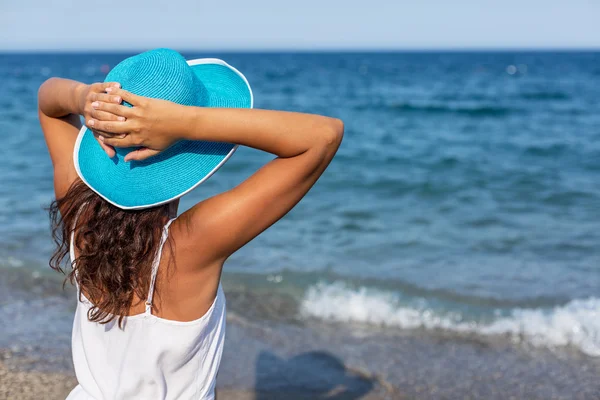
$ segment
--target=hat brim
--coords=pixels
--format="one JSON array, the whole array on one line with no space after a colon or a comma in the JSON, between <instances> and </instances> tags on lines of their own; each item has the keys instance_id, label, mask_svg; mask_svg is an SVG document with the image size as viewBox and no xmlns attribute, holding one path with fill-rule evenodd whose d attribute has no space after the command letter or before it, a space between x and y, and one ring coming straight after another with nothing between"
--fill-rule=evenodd
<instances>
[{"instance_id":1,"label":"hat brim","mask_svg":"<svg viewBox=\"0 0 600 400\"><path fill-rule=\"evenodd\" d=\"M170 202L186 194L208 179L230 158L237 148L235 144L220 142L194 141L180 141L156 156L143 161L123 162L124 153L120 152L113 158L108 157L94 137L92 132L85 125L79 132L75 145L73 157L75 168L82 181L108 202L122 209L140 209L153 207ZM253 108L253 95L248 81L238 70L219 59L207 58L187 61L196 75L207 89L208 97L206 107Z\"/></svg>"}]
</instances>

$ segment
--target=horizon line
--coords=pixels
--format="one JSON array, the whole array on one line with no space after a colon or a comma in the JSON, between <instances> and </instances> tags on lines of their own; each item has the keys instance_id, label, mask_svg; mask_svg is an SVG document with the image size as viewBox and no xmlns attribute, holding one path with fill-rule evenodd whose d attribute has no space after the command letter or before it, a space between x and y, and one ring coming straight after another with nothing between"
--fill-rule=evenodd
<instances>
[{"instance_id":1,"label":"horizon line","mask_svg":"<svg viewBox=\"0 0 600 400\"><path fill-rule=\"evenodd\" d=\"M385 47L379 48L320 48L316 49L312 48L214 48L180 48L176 47L170 47L182 53L205 52L240 53L441 53L446 52L455 53L512 52L600 52L600 46L596 47L486 47L442 47L438 48L432 47L415 48L410 47L402 48L389 48ZM70 54L72 53L99 54L139 53L156 47L140 47L126 49L122 48L118 49L101 48L89 49L80 48L48 49L16 49L0 48L0 54L34 54L55 53ZM168 46L158 46L158 48Z\"/></svg>"}]
</instances>

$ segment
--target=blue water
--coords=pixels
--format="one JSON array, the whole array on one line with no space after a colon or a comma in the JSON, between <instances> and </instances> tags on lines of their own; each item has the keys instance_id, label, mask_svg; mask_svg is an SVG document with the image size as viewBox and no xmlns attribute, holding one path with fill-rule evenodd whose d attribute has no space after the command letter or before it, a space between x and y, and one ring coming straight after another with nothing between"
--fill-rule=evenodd
<instances>
[{"instance_id":1,"label":"blue water","mask_svg":"<svg viewBox=\"0 0 600 400\"><path fill-rule=\"evenodd\" d=\"M600 354L600 52L520 52L512 53L346 53L184 54L188 57L221 57L244 73L253 87L256 107L319 113L343 118L346 128L345 139L334 161L305 199L286 217L231 258L226 268L228 273L250 273L269 284L285 284L297 290L302 316L390 325L390 329L424 327L526 336L548 345L573 344L590 355ZM48 76L63 76L89 83L103 80L107 70L127 54L0 54L0 137L0 267L38 272L45 269L52 249L44 207L53 199L51 165L37 121L36 90ZM181 201L184 210L200 200L236 185L273 156L243 147L215 176Z\"/></svg>"}]
</instances>

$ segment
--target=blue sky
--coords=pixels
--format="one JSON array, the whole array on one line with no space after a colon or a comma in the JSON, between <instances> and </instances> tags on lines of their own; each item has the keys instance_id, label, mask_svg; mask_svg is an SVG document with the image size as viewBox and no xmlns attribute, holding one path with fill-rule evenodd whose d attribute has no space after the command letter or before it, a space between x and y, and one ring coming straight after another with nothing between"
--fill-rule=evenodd
<instances>
[{"instance_id":1,"label":"blue sky","mask_svg":"<svg viewBox=\"0 0 600 400\"><path fill-rule=\"evenodd\" d=\"M388 0L306 0L298 1L274 0L228 0L224 1L188 0L101 0L61 0L58 7L50 7L48 0L0 0L0 50L67 49L86 49L125 50L165 46L181 49L219 49L242 50L271 49L395 49L498 48L600 48L600 0Z\"/></svg>"}]
</instances>

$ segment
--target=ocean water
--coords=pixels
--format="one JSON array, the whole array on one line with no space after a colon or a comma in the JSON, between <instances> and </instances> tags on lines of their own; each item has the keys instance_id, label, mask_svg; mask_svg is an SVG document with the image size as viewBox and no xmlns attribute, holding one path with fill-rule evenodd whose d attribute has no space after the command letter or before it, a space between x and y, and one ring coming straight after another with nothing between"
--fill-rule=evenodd
<instances>
[{"instance_id":1,"label":"ocean water","mask_svg":"<svg viewBox=\"0 0 600 400\"><path fill-rule=\"evenodd\" d=\"M365 326L390 331L443 332L481 338L500 336L541 348L572 348L589 356L600 357L600 53L588 52L423 53L285 53L251 54L185 53L187 57L220 57L242 71L253 87L256 107L319 113L343 118L347 130L337 156L318 183L292 212L230 259L224 277L251 291L271 290L291 295L296 303L294 318ZM16 276L50 277L47 262L53 248L45 208L53 198L51 165L37 120L36 97L38 86L49 76L61 76L88 82L102 81L108 70L128 54L8 54L0 55L0 136L0 282L5 293L0 295L0 319L12 317L18 307L11 303L11 291L37 289ZM273 156L242 147L218 173L181 201L183 209L239 183ZM29 322L19 319L0 341L0 347L10 345Z\"/></svg>"}]
</instances>

